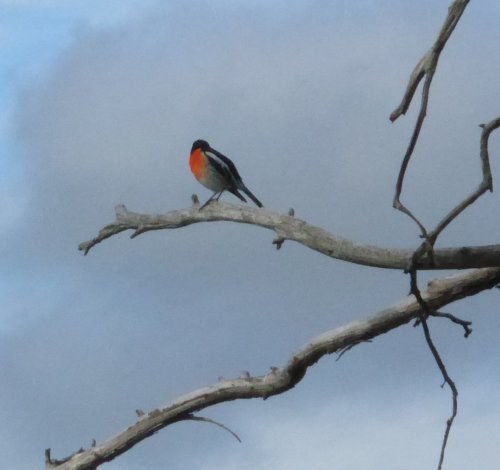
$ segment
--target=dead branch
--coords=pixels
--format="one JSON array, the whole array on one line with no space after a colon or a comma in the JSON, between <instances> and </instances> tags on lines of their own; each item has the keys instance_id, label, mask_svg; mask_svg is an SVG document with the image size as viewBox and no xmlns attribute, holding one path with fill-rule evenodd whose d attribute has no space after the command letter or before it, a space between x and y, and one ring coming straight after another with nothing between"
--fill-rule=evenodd
<instances>
[{"instance_id":1,"label":"dead branch","mask_svg":"<svg viewBox=\"0 0 500 470\"><path fill-rule=\"evenodd\" d=\"M415 252L408 270L412 270L414 266L422 256L427 255L431 261L433 257L433 247L438 237L444 229L468 207L474 203L481 195L488 191L493 191L493 181L490 166L488 145L489 147L489 138L491 133L500 127L500 116L486 124L481 124L482 130L480 142L480 154L482 173L483 178L476 190L466 197L451 210L436 226L433 230L426 235L425 239Z\"/></svg>"},{"instance_id":2,"label":"dead branch","mask_svg":"<svg viewBox=\"0 0 500 470\"><path fill-rule=\"evenodd\" d=\"M421 223L406 206L401 203L400 196L402 191L405 174L419 136L427 111L429 95L431 85L441 53L462 15L470 0L455 0L449 8L447 17L435 42L418 63L410 76L409 82L401 103L390 115L390 120L393 122L407 111L412 100L415 92L421 80L425 77L425 81L423 86L419 114L408 146L401 166L396 185L396 189L393 203L393 207L408 215L418 225L423 237L427 238L427 233L425 228Z\"/></svg>"},{"instance_id":3,"label":"dead branch","mask_svg":"<svg viewBox=\"0 0 500 470\"><path fill-rule=\"evenodd\" d=\"M454 315L449 313L440 312L434 311L436 312L430 312L430 315L437 318L445 318L455 324L462 326L464 333L464 337L467 338L473 331L471 327L472 323L473 322L461 319ZM415 327L419 325L421 320L417 319L414 324Z\"/></svg>"},{"instance_id":4,"label":"dead branch","mask_svg":"<svg viewBox=\"0 0 500 470\"><path fill-rule=\"evenodd\" d=\"M421 308L419 321L422 325L425 339L428 346L443 377L444 383L449 386L452 396L452 411L451 416L447 420L442 442L438 466L438 470L441 470L444 459L447 443L452 426L458 412L458 391L455 383L452 379L448 372L444 362L441 357L432 339L427 320L435 311L430 306L428 302L424 299L418 286L417 277L417 269L411 270L411 291Z\"/></svg>"},{"instance_id":5,"label":"dead branch","mask_svg":"<svg viewBox=\"0 0 500 470\"><path fill-rule=\"evenodd\" d=\"M433 246L440 233L461 213L468 207L474 203L481 195L488 191L493 191L493 181L490 167L488 146L490 133L500 127L500 116L486 124L481 124L482 129L480 144L480 153L482 173L483 178L476 190L474 191L462 201L446 215L428 235L429 244Z\"/></svg>"},{"instance_id":6,"label":"dead branch","mask_svg":"<svg viewBox=\"0 0 500 470\"><path fill-rule=\"evenodd\" d=\"M282 241L287 240L294 241L330 257L337 259L367 266L395 269L405 269L412 264L413 250L392 249L360 244L331 233L319 227L311 225L301 219L267 210L220 202L215 202L200 212L195 205L189 208L171 211L163 214L147 214L128 211L124 205L116 206L116 220L100 230L96 237L79 245L79 249L85 253L104 240L124 231L133 229L132 238L149 231L181 228L192 224L206 222L226 221L256 225L274 231ZM500 245L487 245L483 246L435 249L432 260L429 256L421 256L416 266L420 269L462 269L492 267L500 267Z\"/></svg>"},{"instance_id":7,"label":"dead branch","mask_svg":"<svg viewBox=\"0 0 500 470\"><path fill-rule=\"evenodd\" d=\"M418 85L423 77L427 74L434 74L439 56L461 17L470 0L455 0L448 9L448 14L437 38L432 46L415 67L410 77L408 85L400 105L391 113L390 120L393 122L401 116L406 114ZM435 61L434 69L431 65L433 60Z\"/></svg>"},{"instance_id":8,"label":"dead branch","mask_svg":"<svg viewBox=\"0 0 500 470\"><path fill-rule=\"evenodd\" d=\"M421 314L419 320L422 326L427 344L443 376L445 382L450 388L452 395L452 413L447 422L442 443L438 469L442 468L446 447L450 431L458 410L458 391L456 385L449 375L445 365L437 349L432 340L427 320L435 311L421 295L417 280L418 265L421 258L426 257L432 264L434 260L434 245L440 233L469 206L488 190L492 191L492 180L488 152L488 141L490 133L500 126L500 119L496 119L483 126L480 155L482 164L483 179L478 188L452 209L437 225L433 231L429 232L419 220L401 201L400 197L407 168L418 140L427 111L430 89L440 55L470 0L455 0L449 8L447 17L435 43L418 63L412 73L405 93L401 103L390 116L391 122L406 113L420 81L425 77L419 112L412 135L404 156L396 184L393 206L411 218L418 226L424 241L415 251L407 269L411 276L411 291L421 308ZM469 324L451 316L452 321L463 324L466 338L471 330Z\"/></svg>"},{"instance_id":9,"label":"dead branch","mask_svg":"<svg viewBox=\"0 0 500 470\"><path fill-rule=\"evenodd\" d=\"M137 422L121 433L107 441L76 453L65 459L57 461L50 458L50 450L46 450L46 470L87 470L94 469L101 464L112 460L149 436L169 425L185 419L192 419L192 413L216 404L238 399L263 398L283 393L292 388L301 381L309 368L325 355L346 349L349 345L367 341L409 322L422 314L422 307L412 294L396 304L371 317L325 332L314 338L292 356L283 368L272 368L270 373L262 376L224 380L182 396L165 406L154 410L140 417ZM500 283L500 268L487 268L465 272L433 281L421 296L431 310L437 310L443 306L455 301L493 287Z\"/></svg>"}]
</instances>

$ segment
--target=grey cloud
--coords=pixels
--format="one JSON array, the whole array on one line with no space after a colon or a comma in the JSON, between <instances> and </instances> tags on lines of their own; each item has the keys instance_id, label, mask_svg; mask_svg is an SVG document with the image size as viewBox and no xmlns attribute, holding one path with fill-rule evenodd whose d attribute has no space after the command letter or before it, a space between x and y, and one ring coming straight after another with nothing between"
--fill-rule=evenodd
<instances>
[{"instance_id":1,"label":"grey cloud","mask_svg":"<svg viewBox=\"0 0 500 470\"><path fill-rule=\"evenodd\" d=\"M287 360L291 353L315 334L361 316L368 315L407 294L409 281L402 273L382 272L339 263L290 243L276 253L270 232L222 223L146 234L130 242L125 234L106 241L84 258L75 248L113 218L113 206L121 201L136 211L159 212L188 205L191 193L209 196L188 173L187 155L193 140L201 136L235 160L249 186L268 207L282 212L295 206L298 216L355 240L406 247L418 243L415 227L390 208L396 172L415 114L392 126L386 118L401 96L410 69L433 38L432 25L411 21L416 5L391 9L387 1L382 12L347 8L337 16L337 2L296 3L288 13L270 7L188 2L159 8L144 18L108 29L80 28L43 83L35 83L20 99L17 114L17 135L29 172L24 183L31 188L30 206L11 238L2 275L14 280L5 293L11 320L2 343L0 365L7 375L0 396L9 432L3 431L4 454L26 469L41 465L44 447L51 446L58 457L94 439L105 439L133 422L135 408L152 408L180 394L247 369L258 375ZM443 393L419 332L409 328L353 350L339 363L325 358L290 395L261 403L228 405L214 410L243 432L253 412L259 423L250 422L250 434L281 418L261 412L281 403L286 424L311 401L334 403L340 395L347 410L355 402L421 393L423 409L431 400L421 389ZM122 469L198 466L220 462L229 469L238 455L264 467L252 444L265 456L271 451L254 435L239 448L223 433L190 423L166 430L108 467ZM454 124L440 125L432 115L457 115L456 103L440 101L437 91L422 146L424 163L415 163L409 193L430 219L443 210L417 198L423 186L439 183L427 163L447 153L438 134ZM445 87L447 70L464 57L460 53L440 71L435 85ZM450 404L444 398L441 413L432 409L440 430ZM378 429L379 415L366 407L369 429ZM469 238L479 237L478 229L462 228ZM306 427L326 427L320 416ZM448 333L438 330L448 345ZM415 443L403 441L412 450Z\"/></svg>"}]
</instances>

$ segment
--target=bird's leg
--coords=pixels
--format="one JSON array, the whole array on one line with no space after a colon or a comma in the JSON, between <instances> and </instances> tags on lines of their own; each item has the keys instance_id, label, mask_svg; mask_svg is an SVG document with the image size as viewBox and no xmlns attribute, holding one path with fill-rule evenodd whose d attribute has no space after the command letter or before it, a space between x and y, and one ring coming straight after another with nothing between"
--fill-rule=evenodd
<instances>
[{"instance_id":1,"label":"bird's leg","mask_svg":"<svg viewBox=\"0 0 500 470\"><path fill-rule=\"evenodd\" d=\"M214 200L218 200L222 192L222 191L220 192L216 192L200 207L199 211L200 211L208 205L213 200L216 195L218 195L216 199Z\"/></svg>"},{"instance_id":2,"label":"bird's leg","mask_svg":"<svg viewBox=\"0 0 500 470\"><path fill-rule=\"evenodd\" d=\"M223 189L222 192L221 190L215 199L217 202L224 191Z\"/></svg>"}]
</instances>

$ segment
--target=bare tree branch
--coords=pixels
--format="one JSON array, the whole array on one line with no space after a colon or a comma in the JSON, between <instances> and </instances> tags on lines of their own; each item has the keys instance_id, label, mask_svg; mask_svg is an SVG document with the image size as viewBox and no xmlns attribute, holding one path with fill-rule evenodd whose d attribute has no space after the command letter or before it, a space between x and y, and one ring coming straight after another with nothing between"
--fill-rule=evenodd
<instances>
[{"instance_id":1,"label":"bare tree branch","mask_svg":"<svg viewBox=\"0 0 500 470\"><path fill-rule=\"evenodd\" d=\"M451 210L436 226L433 230L426 235L425 239L420 246L416 249L408 269L410 272L422 256L427 256L431 262L434 256L433 249L435 243L438 237L444 229L468 207L474 203L485 192L493 190L493 183L489 159L489 152L488 148L490 133L500 127L500 116L486 124L481 124L482 129L480 144L480 154L483 179L477 188L468 196Z\"/></svg>"},{"instance_id":2,"label":"bare tree branch","mask_svg":"<svg viewBox=\"0 0 500 470\"><path fill-rule=\"evenodd\" d=\"M483 178L477 189L468 196L447 214L437 225L433 231L429 233L428 238L429 243L432 247L440 233L462 212L471 205L483 194L488 191L493 191L493 181L490 167L488 146L490 133L500 127L500 116L486 124L481 124L482 129L480 144L480 155Z\"/></svg>"},{"instance_id":3,"label":"bare tree branch","mask_svg":"<svg viewBox=\"0 0 500 470\"><path fill-rule=\"evenodd\" d=\"M395 305L369 318L351 323L324 333L314 338L292 356L284 368L272 368L270 373L263 376L242 378L224 381L197 390L182 396L165 406L154 410L143 416L134 424L121 433L107 441L76 453L68 458L59 461L53 460L50 456L50 450L46 450L46 470L90 470L119 456L144 439L170 424L186 419L191 419L192 413L219 403L238 399L263 398L282 393L292 388L302 380L308 368L324 356L345 349L350 345L369 340L407 323L422 313L422 307L412 294ZM466 272L433 281L429 285L428 289L420 294L431 310L437 310L441 307L455 301L493 287L500 283L500 268L485 268Z\"/></svg>"},{"instance_id":4,"label":"bare tree branch","mask_svg":"<svg viewBox=\"0 0 500 470\"><path fill-rule=\"evenodd\" d=\"M442 374L444 381L449 387L452 394L452 413L448 420L447 420L442 442L440 456L437 470L441 470L444 459L447 444L450 432L455 418L458 412L458 391L455 383L450 376L444 363L432 339L427 321L427 318L434 313L429 304L422 296L417 281L417 269L411 270L411 291L417 300L421 308L420 319L427 344Z\"/></svg>"},{"instance_id":5,"label":"bare tree branch","mask_svg":"<svg viewBox=\"0 0 500 470\"><path fill-rule=\"evenodd\" d=\"M448 14L436 40L430 49L422 58L416 66L411 75L409 81L406 91L400 104L390 115L390 120L393 122L402 115L406 114L412 100L413 96L420 81L426 74L434 74L439 56L461 17L470 0L455 0L448 9ZM432 68L433 61L435 62Z\"/></svg>"},{"instance_id":6,"label":"bare tree branch","mask_svg":"<svg viewBox=\"0 0 500 470\"><path fill-rule=\"evenodd\" d=\"M435 311L430 313L431 316L438 318L445 318L453 323L460 325L464 330L464 337L467 338L473 331L471 327L472 323L473 322L469 321L463 320L454 315L449 313L439 312ZM414 327L420 325L420 320L418 319L414 322Z\"/></svg>"},{"instance_id":7,"label":"bare tree branch","mask_svg":"<svg viewBox=\"0 0 500 470\"><path fill-rule=\"evenodd\" d=\"M124 205L117 205L116 210L116 221L102 228L96 237L79 245L79 249L86 254L97 244L110 237L126 230L134 230L131 238L148 231L181 228L195 223L225 221L255 225L272 230L277 234L279 239L294 241L332 258L368 266L395 269L406 269L412 265L413 250L391 249L356 243L350 240L330 233L322 228L311 225L298 218L261 209L220 202L214 202L201 211L195 206L162 214L147 214L128 211ZM500 266L500 245L485 245L485 246L438 249L434 251L432 258L423 255L416 265L420 269L463 269Z\"/></svg>"},{"instance_id":8,"label":"bare tree branch","mask_svg":"<svg viewBox=\"0 0 500 470\"><path fill-rule=\"evenodd\" d=\"M400 104L390 115L390 120L393 122L407 111L420 81L425 75L425 81L423 87L419 113L410 142L408 146L401 166L396 185L396 190L392 206L408 215L419 226L422 236L426 238L427 234L425 227L420 222L406 206L401 203L400 196L402 191L405 174L419 136L427 111L430 88L436 69L440 55L450 36L461 17L470 0L455 0L449 8L447 17L436 40L433 45L418 63L410 76L409 82L406 91Z\"/></svg>"},{"instance_id":9,"label":"bare tree branch","mask_svg":"<svg viewBox=\"0 0 500 470\"><path fill-rule=\"evenodd\" d=\"M425 75L419 112L411 138L403 159L396 184L393 206L411 218L418 226L424 241L415 251L407 268L411 276L411 291L415 296L422 309L420 320L428 346L443 376L445 382L450 388L452 395L452 413L447 422L442 443L438 469L442 468L447 443L450 431L458 410L458 391L456 385L449 375L436 347L433 342L427 322L427 318L435 312L422 297L417 282L417 275L419 260L425 257L429 260L431 264L435 261L434 254L434 245L440 233L469 206L488 190L492 191L492 180L488 152L488 141L490 133L500 126L500 119L496 119L483 126L480 155L481 155L483 179L478 188L450 211L437 225L433 231L429 233L422 223L401 201L400 197L407 168L418 140L427 111L431 83L435 73L440 54L469 2L469 0L455 0L449 8L447 17L437 39L432 47L417 64L410 77L409 83L400 105L390 116L391 122L406 113L419 83ZM466 338L470 332L470 325L450 315L451 320L461 324L464 328Z\"/></svg>"}]
</instances>

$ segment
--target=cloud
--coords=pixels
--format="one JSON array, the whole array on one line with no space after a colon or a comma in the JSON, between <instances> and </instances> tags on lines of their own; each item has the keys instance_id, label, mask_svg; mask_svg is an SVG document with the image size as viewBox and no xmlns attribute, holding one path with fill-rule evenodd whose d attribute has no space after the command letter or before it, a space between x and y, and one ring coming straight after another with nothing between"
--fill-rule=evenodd
<instances>
[{"instance_id":1,"label":"cloud","mask_svg":"<svg viewBox=\"0 0 500 470\"><path fill-rule=\"evenodd\" d=\"M390 136L385 112L378 107L389 87L379 61L388 60L390 36L371 44L340 22L338 31L307 17L300 26L301 34L290 35L288 18L273 9L266 9L267 20L263 21L258 9L209 7L202 3L176 9L162 9L143 20L108 31L82 31L70 49L61 56L48 83L28 94L22 105L20 135L37 175L50 178L42 194L57 204L61 190L67 198L57 212L61 215L86 201L80 216L102 216L104 207L110 208L118 202L164 209L159 201L170 201L173 206L187 202L191 191L199 190L186 170L186 158L191 142L198 137L204 137L236 160L247 182L260 197L278 207L296 203L299 209L323 216L320 201L336 210L343 210L337 201L354 184L347 209L381 191L378 177L393 177L375 160L388 158L379 135ZM354 154L366 161L356 175L352 173ZM360 125L363 129L363 139L355 139ZM385 30L384 24L377 24L375 30ZM332 10L325 12L335 21ZM377 121L368 117L377 112ZM366 153L366 148L375 149L375 153Z\"/></svg>"},{"instance_id":2,"label":"cloud","mask_svg":"<svg viewBox=\"0 0 500 470\"><path fill-rule=\"evenodd\" d=\"M417 243L415 227L391 209L394 180L415 114L392 126L386 118L399 99L411 68L430 42L444 12L421 24L414 19L430 15L418 4L392 9L389 1L376 8L352 9L349 2L294 2L290 10L263 3L183 2L137 10L137 3L127 3L126 20L82 26L81 17L92 18L91 5L78 2L70 42L42 78L30 77L25 91L17 98L15 144L25 170L19 182L30 199L16 198L14 184L4 186L6 221L1 272L4 279L0 364L5 373L0 412L10 426L1 439L6 460L19 462L16 468L34 468L49 445L59 457L95 439L101 440L132 424L136 407L149 409L190 390L248 369L253 375L267 372L270 365L282 365L301 344L320 332L374 312L408 293L408 279L400 273L382 272L339 263L288 242L278 253L271 244L272 234L259 229L228 224L208 224L170 232L149 233L132 241L124 234L102 243L85 258L75 248L113 218L113 206L120 202L137 211L160 212L188 205L193 191L206 198L209 194L189 174L187 155L193 140L202 136L235 161L249 187L271 209L283 211L295 206L297 215L355 240L409 246ZM163 432L111 466L123 469L160 467L185 462L180 468L233 467L233 457L241 468L302 468L305 461L325 467L335 461L363 469L371 462L381 468L390 454L395 466L410 454L425 467L437 454L421 455L420 449L435 446L444 422L441 408L430 406L422 387L438 387L439 379L418 331L408 328L354 349L338 364L331 358L321 361L291 395L249 405L238 402L213 411L249 435L248 444L232 447L229 437L209 426L179 425ZM440 200L428 188L454 178L469 151L462 152L453 126L464 127L460 104L433 97L432 114L455 117L438 124L429 117L421 162L414 165L409 191L431 219L441 213ZM472 354L436 323L435 330L457 365ZM446 89L453 66L470 56L458 54L440 69L435 85ZM453 150L458 161L448 167L430 166L429 162ZM480 305L463 303L465 311L495 310L488 296ZM489 357L496 357L493 342L477 347ZM475 224L467 236L485 230L492 234L496 220L485 228ZM462 94L469 83L460 74L453 83ZM64 13L66 6L46 1L42 5ZM478 318L475 326L487 331L488 321ZM438 388L446 412L450 401ZM364 441L368 455L359 450Z\"/></svg>"},{"instance_id":3,"label":"cloud","mask_svg":"<svg viewBox=\"0 0 500 470\"><path fill-rule=\"evenodd\" d=\"M209 412L209 414L238 432L243 440L241 444L234 442L229 435L210 426L182 424L176 430L176 444L185 451L179 458L178 465L188 468L204 468L208 470L219 468L263 469L274 468L296 470L307 468L322 470L334 467L370 470L384 468L388 470L432 468L437 464L447 407L433 401L433 394L423 395L407 390L400 391L407 394L394 404L380 396L374 398L369 387L362 392L363 398L354 402L351 396L339 398L334 387L320 393L310 392L303 397L271 399L271 403L238 404L229 412ZM482 451L482 468L494 470L499 455L491 439L485 436L484 445L477 436L482 434L475 419L461 416L451 434L446 464L456 470L466 470L472 466ZM482 416L481 421L487 436L495 436L498 429L498 411L489 416ZM197 447L202 449L202 455L189 451L189 440L197 440ZM125 463L127 469L138 468L133 457ZM236 412L239 424L234 424ZM166 438L157 445L165 445ZM460 452L464 445L468 452ZM163 465L169 460L162 459Z\"/></svg>"}]
</instances>

